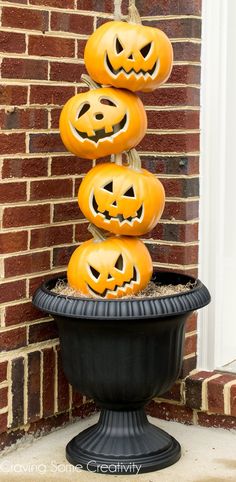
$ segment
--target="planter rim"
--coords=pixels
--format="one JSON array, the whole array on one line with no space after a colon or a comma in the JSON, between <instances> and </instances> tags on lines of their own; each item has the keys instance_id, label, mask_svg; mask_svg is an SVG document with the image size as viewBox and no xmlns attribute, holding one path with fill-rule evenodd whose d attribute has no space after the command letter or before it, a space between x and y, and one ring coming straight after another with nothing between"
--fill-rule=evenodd
<instances>
[{"instance_id":1,"label":"planter rim","mask_svg":"<svg viewBox=\"0 0 236 482\"><path fill-rule=\"evenodd\" d=\"M59 279L65 279L67 278L54 277L45 282L36 290L32 301L35 306L45 312L58 317L94 319L101 320L101 319L118 320L154 318L160 318L172 316L176 316L196 310L205 306L210 302L210 294L207 288L200 280L188 275L170 271L155 271L152 280L164 284L185 284L190 281L196 284L193 289L187 292L182 292L171 295L167 295L160 297L126 298L112 299L90 298L86 297L78 298L71 296L62 295L52 292L51 290Z\"/></svg>"}]
</instances>

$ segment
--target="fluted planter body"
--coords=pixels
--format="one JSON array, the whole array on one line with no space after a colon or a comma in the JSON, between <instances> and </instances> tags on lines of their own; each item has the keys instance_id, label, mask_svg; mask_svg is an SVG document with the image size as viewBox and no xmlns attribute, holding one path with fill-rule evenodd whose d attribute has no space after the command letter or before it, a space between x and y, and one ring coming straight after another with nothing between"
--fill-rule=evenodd
<instances>
[{"instance_id":1,"label":"fluted planter body","mask_svg":"<svg viewBox=\"0 0 236 482\"><path fill-rule=\"evenodd\" d=\"M199 281L193 289L189 292L158 298L139 298L114 300L80 299L56 295L50 291L56 280L51 280L36 291L33 302L39 308L51 314L58 323L64 369L66 376L73 387L82 393L94 399L102 411L99 423L81 433L67 445L67 458L72 463L97 472L101 471L101 465L105 464L109 467L117 467L115 473L137 473L160 469L177 461L180 456L180 446L176 440L148 422L143 407L150 399L167 391L178 377L181 368L184 337L185 321L191 312L209 303L210 295L205 286ZM194 280L186 276L167 272L155 274L156 279L163 284L176 284Z\"/></svg>"}]
</instances>

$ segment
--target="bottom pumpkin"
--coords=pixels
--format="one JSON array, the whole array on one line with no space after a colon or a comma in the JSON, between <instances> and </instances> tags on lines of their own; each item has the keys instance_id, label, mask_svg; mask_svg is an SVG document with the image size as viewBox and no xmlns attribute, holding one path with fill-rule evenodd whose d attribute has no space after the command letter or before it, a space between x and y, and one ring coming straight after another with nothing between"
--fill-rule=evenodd
<instances>
[{"instance_id":1,"label":"bottom pumpkin","mask_svg":"<svg viewBox=\"0 0 236 482\"><path fill-rule=\"evenodd\" d=\"M113 236L105 237L98 228L90 225L89 229L94 237L90 240L83 243L73 252L68 265L67 275L69 285L74 289L86 295L94 297L110 298L120 298L124 296L135 294L144 289L150 280L152 275L153 269L151 257L143 242L137 238L122 236Z\"/></svg>"}]
</instances>

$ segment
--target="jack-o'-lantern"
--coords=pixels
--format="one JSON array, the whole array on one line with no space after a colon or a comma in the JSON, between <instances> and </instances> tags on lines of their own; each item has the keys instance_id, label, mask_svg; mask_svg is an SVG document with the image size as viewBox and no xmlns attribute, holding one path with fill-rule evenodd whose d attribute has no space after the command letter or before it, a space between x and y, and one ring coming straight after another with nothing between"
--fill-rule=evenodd
<instances>
[{"instance_id":1,"label":"jack-o'-lantern","mask_svg":"<svg viewBox=\"0 0 236 482\"><path fill-rule=\"evenodd\" d=\"M79 207L87 219L97 226L111 232L124 235L139 236L144 234L153 229L162 215L165 203L165 194L163 186L159 180L151 173L146 170L141 168L141 163L137 152L133 149L128 153L129 159L129 164L128 166L111 163L100 164L91 169L84 178L80 186L78 196Z\"/></svg>"},{"instance_id":2,"label":"jack-o'-lantern","mask_svg":"<svg viewBox=\"0 0 236 482\"><path fill-rule=\"evenodd\" d=\"M136 238L122 237L117 236L105 238L99 230L95 226L90 226L89 230L93 233L94 238L81 244L74 252L70 259L67 272L68 282L71 287L87 296L107 298L119 298L123 296L134 294L141 290L146 286L150 279L152 274L152 261L149 253L143 242Z\"/></svg>"},{"instance_id":3,"label":"jack-o'-lantern","mask_svg":"<svg viewBox=\"0 0 236 482\"><path fill-rule=\"evenodd\" d=\"M168 78L171 72L173 60L173 51L171 43L165 33L159 29L134 23L131 17L130 22L112 21L108 22L99 27L90 37L87 42L84 55L85 65L90 76L97 82L131 90L132 91L150 91L155 89L165 82Z\"/></svg>"},{"instance_id":4,"label":"jack-o'-lantern","mask_svg":"<svg viewBox=\"0 0 236 482\"><path fill-rule=\"evenodd\" d=\"M97 88L74 96L67 102L62 110L60 118L60 132L63 143L69 151L78 156L85 158L92 159L118 153L125 149L130 149L138 144L145 134L147 126L147 119L143 104L139 98L134 93L107 87L109 88Z\"/></svg>"}]
</instances>

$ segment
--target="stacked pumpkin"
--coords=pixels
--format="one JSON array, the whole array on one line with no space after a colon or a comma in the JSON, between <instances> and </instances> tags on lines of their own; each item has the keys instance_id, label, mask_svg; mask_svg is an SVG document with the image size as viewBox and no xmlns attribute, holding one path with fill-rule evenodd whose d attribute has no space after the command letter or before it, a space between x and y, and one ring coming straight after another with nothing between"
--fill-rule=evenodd
<instances>
[{"instance_id":1,"label":"stacked pumpkin","mask_svg":"<svg viewBox=\"0 0 236 482\"><path fill-rule=\"evenodd\" d=\"M84 57L87 70L91 77L83 76L83 80L88 84L90 91L73 96L63 108L60 119L60 131L63 142L69 151L81 157L92 159L112 155L112 162L99 164L90 170L83 180L79 189L78 200L81 211L90 222L89 229L93 236L91 240L82 243L72 254L68 267L68 282L71 287L85 295L95 297L116 298L137 293L146 286L152 275L152 262L148 250L137 236L141 236L153 229L160 218L164 208L165 200L164 188L155 176L141 167L141 162L135 147L145 135L147 127L147 120L144 106L135 91L153 91L167 80L171 72L173 55L171 43L166 35L158 29L141 25L140 17L135 7L131 4L128 22L112 21L104 24L93 33L86 44ZM123 164L122 152L126 152L127 162Z\"/></svg>"}]
</instances>

